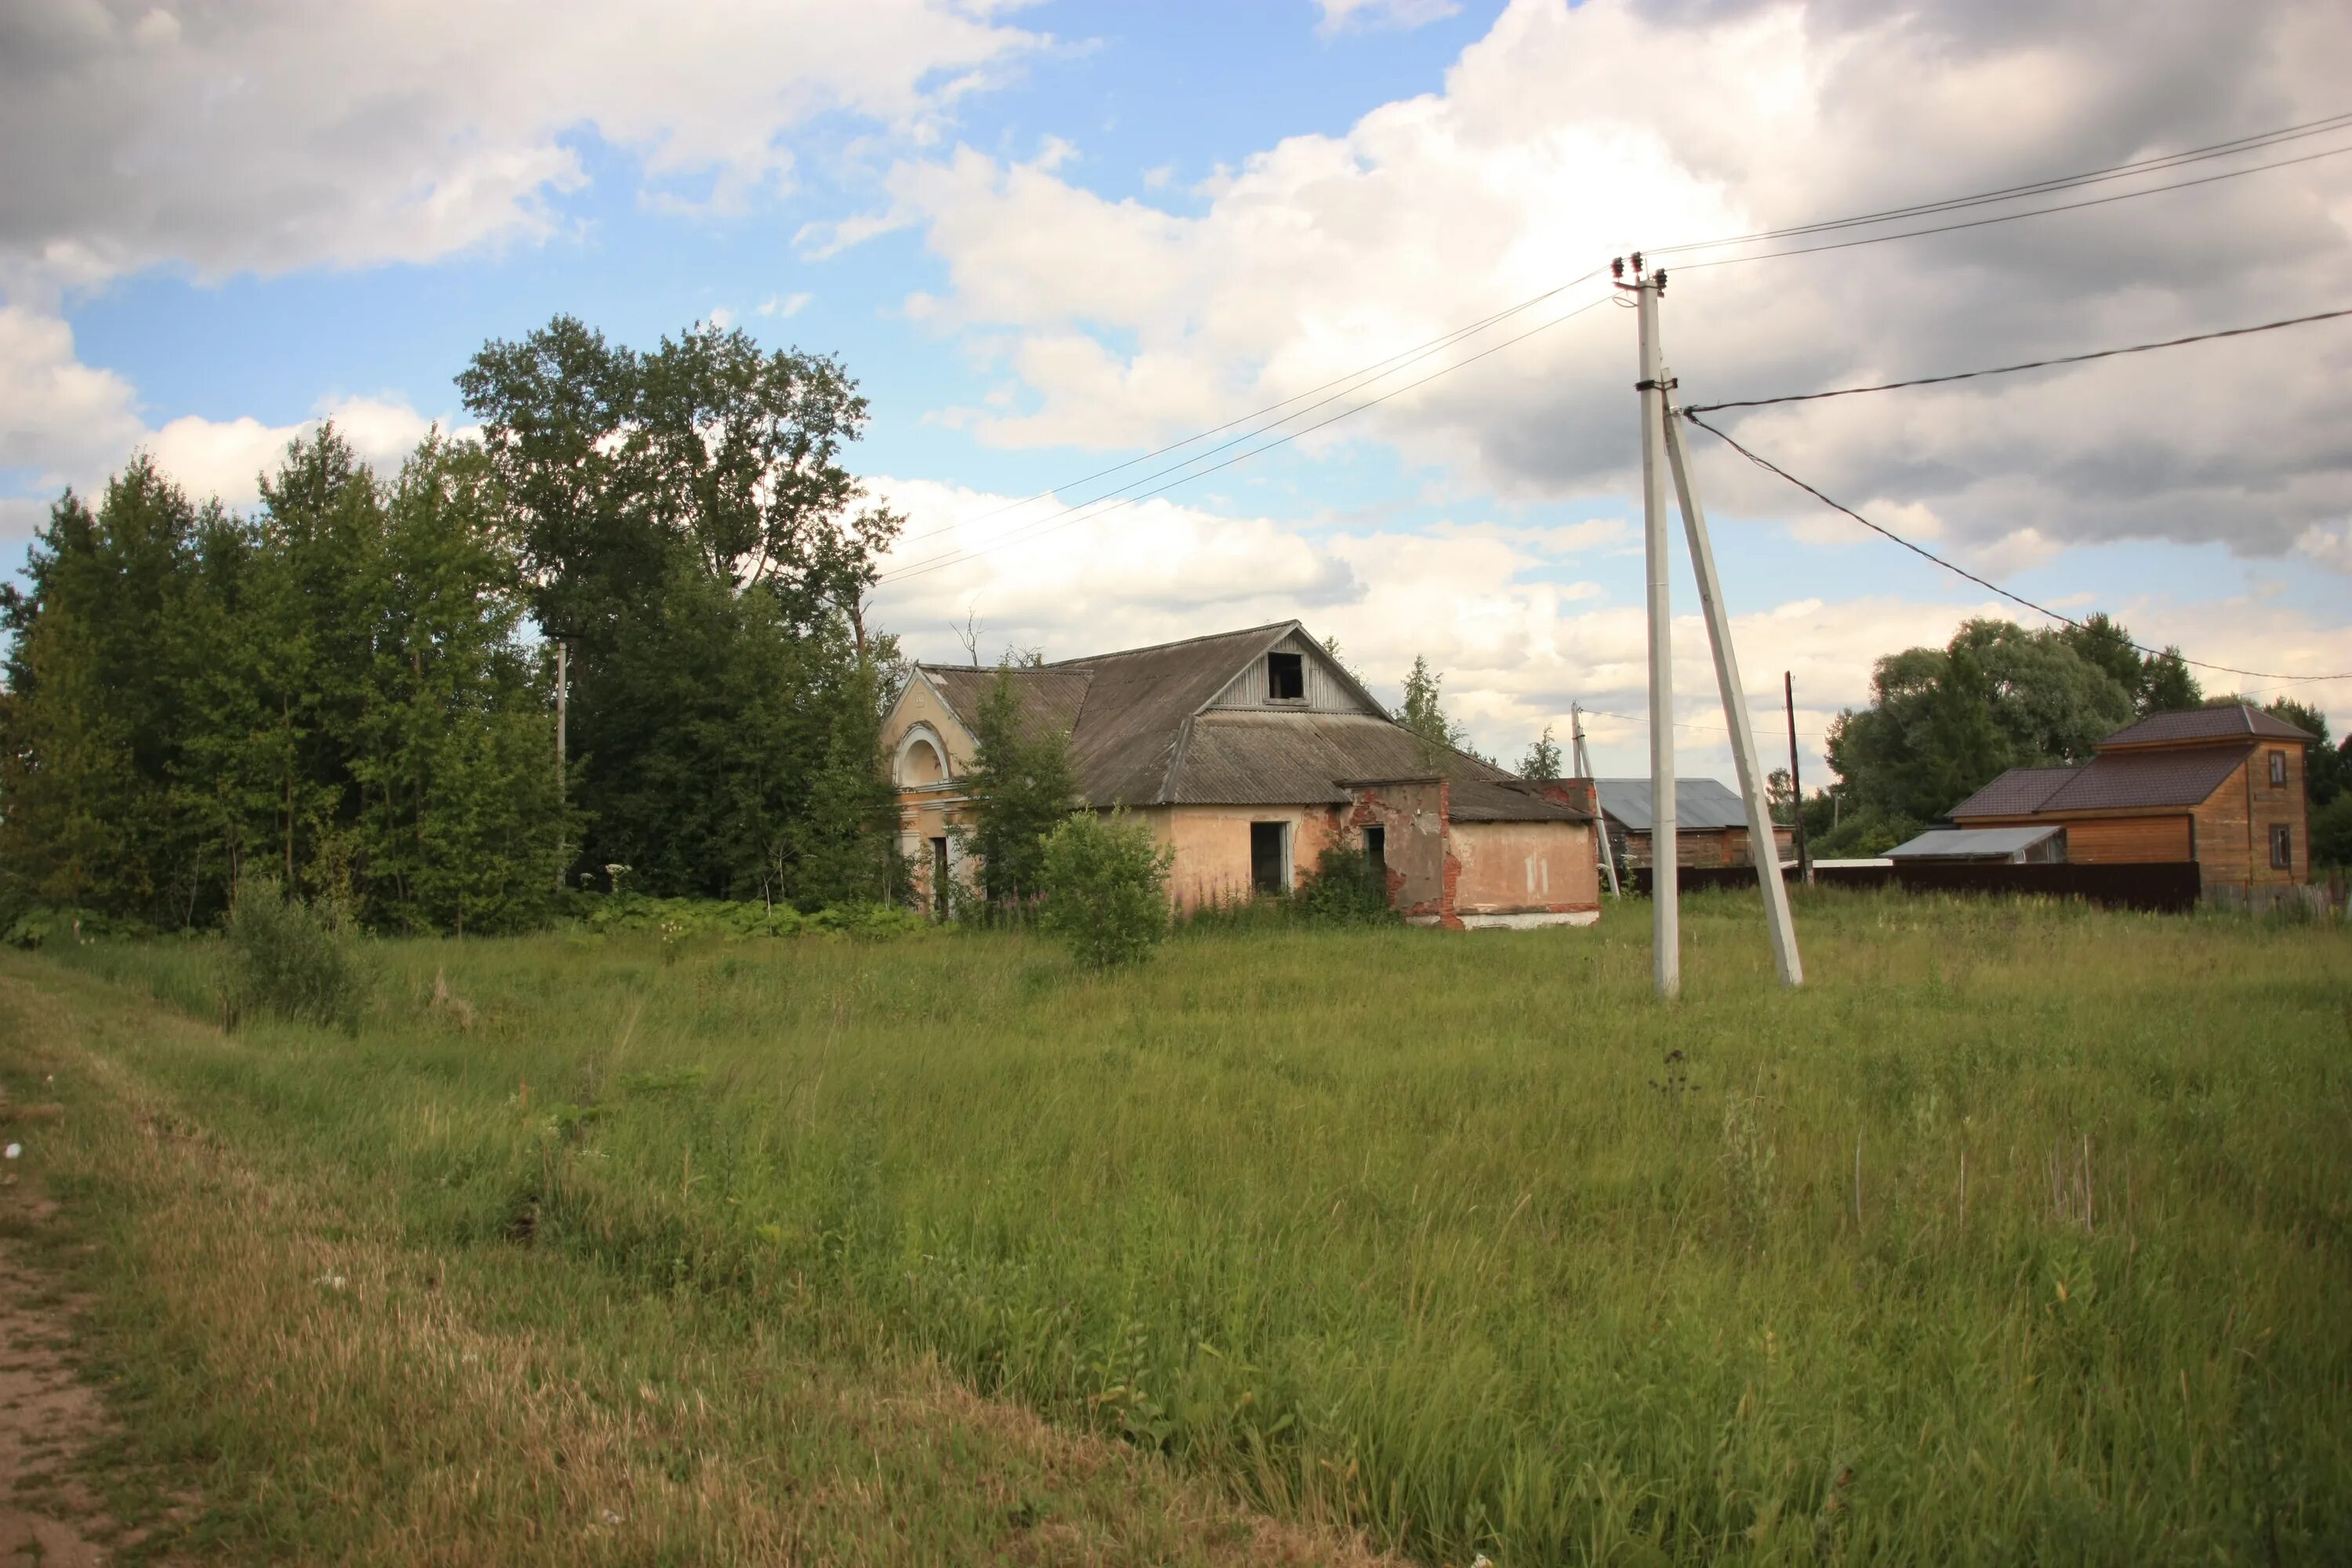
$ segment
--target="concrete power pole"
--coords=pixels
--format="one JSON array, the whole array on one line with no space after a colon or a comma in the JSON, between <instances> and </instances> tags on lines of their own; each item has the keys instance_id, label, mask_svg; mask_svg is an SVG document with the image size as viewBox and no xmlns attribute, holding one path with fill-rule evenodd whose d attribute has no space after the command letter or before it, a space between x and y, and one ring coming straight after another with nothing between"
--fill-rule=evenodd
<instances>
[{"instance_id":1,"label":"concrete power pole","mask_svg":"<svg viewBox=\"0 0 2352 1568\"><path fill-rule=\"evenodd\" d=\"M1600 810L1597 784L1581 725L1580 705L1571 704L1572 758L1576 777L1595 782L1594 804L1601 859L1612 898L1622 896L1605 816Z\"/></svg>"},{"instance_id":2,"label":"concrete power pole","mask_svg":"<svg viewBox=\"0 0 2352 1568\"><path fill-rule=\"evenodd\" d=\"M558 638L556 710L556 765L559 814L564 805L568 784L567 768L568 639ZM563 889L566 868L563 852L564 843L562 829L559 819L555 879L559 892Z\"/></svg>"},{"instance_id":3,"label":"concrete power pole","mask_svg":"<svg viewBox=\"0 0 2352 1568\"><path fill-rule=\"evenodd\" d=\"M1634 282L1616 284L1635 293L1639 321L1639 378L1647 584L1652 806L1651 855L1654 987L1661 999L1674 999L1680 989L1678 895L1671 630L1670 558L1666 524L1665 385L1658 342L1657 301L1662 280L1643 278L1641 257L1633 256ZM1622 275L1612 262L1612 274Z\"/></svg>"},{"instance_id":4,"label":"concrete power pole","mask_svg":"<svg viewBox=\"0 0 2352 1568\"><path fill-rule=\"evenodd\" d=\"M1663 466L1671 469L1705 617L1766 911L1778 973L1785 986L1802 984L1802 972L1759 763L1709 536L1673 406L1673 379L1663 364L1657 324L1658 302L1667 279L1663 269L1644 276L1639 254L1633 256L1633 283L1617 285L1633 291L1639 307L1645 516L1648 539L1654 831L1652 860L1656 982L1660 996L1672 997L1679 991L1677 879L1674 858L1672 704Z\"/></svg>"}]
</instances>

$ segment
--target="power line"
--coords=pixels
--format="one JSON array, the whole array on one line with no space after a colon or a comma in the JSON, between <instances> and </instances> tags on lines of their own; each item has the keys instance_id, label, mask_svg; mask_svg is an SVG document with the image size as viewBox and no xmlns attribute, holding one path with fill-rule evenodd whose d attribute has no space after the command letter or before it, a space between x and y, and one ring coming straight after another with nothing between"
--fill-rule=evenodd
<instances>
[{"instance_id":1,"label":"power line","mask_svg":"<svg viewBox=\"0 0 2352 1568\"><path fill-rule=\"evenodd\" d=\"M1679 263L1674 270L1680 271L1826 252L1930 235L1952 232L2107 205L2158 194L2199 186L2352 153L2352 144L2202 177L2105 196L1962 222L1814 246L1787 248L1751 255Z\"/></svg>"},{"instance_id":2,"label":"power line","mask_svg":"<svg viewBox=\"0 0 2352 1568\"><path fill-rule=\"evenodd\" d=\"M2351 307L2252 325L2030 362L1874 384L1810 393L1689 405L1685 411L1687 416L1727 409L1748 408L1803 402L1923 386L2078 363L2264 332L2352 316Z\"/></svg>"},{"instance_id":3,"label":"power line","mask_svg":"<svg viewBox=\"0 0 2352 1568\"><path fill-rule=\"evenodd\" d=\"M1020 528L1000 539L967 552L950 552L883 574L877 582L883 584L908 580L1081 521L1096 521L1181 485L1234 466L1396 397L1581 315L1612 298L1604 294L1565 313L1404 384L1214 465L1181 476L1156 489L1131 495L1088 516L1080 516L1105 496Z\"/></svg>"},{"instance_id":4,"label":"power line","mask_svg":"<svg viewBox=\"0 0 2352 1568\"><path fill-rule=\"evenodd\" d=\"M1356 383L1346 390L1353 391L1532 308L1600 275L1602 268L1597 267L1587 273L1471 322L1277 402L1122 462L1000 506L961 523L950 523L902 537L901 543L932 536L1011 511L1108 476L1256 419L1342 384ZM1195 456L1192 461L1280 426L1346 395L1343 391ZM1121 486L1094 500L1098 501L1129 487ZM1133 483L1142 483L1157 474L1144 476Z\"/></svg>"},{"instance_id":5,"label":"power line","mask_svg":"<svg viewBox=\"0 0 2352 1568\"><path fill-rule=\"evenodd\" d=\"M1650 255L1668 255L1861 226L2073 188L2257 150L2352 126L2352 110L2184 151L1987 191L1845 217L1770 228L1736 237L1643 248Z\"/></svg>"},{"instance_id":6,"label":"power line","mask_svg":"<svg viewBox=\"0 0 2352 1568\"><path fill-rule=\"evenodd\" d=\"M1683 416L1693 424L1717 437L1752 463L1813 496L1820 501L1878 534L1940 567L2037 614L2078 628L2085 627L2081 620L2030 600L1945 559L1880 525L1744 446L1735 438L1697 416L1696 411L1685 409ZM2250 670L2187 658L2174 651L2170 654L2187 665L2216 672L2295 684L2352 679L2352 672L2299 676ZM2147 657L2168 657L2164 651L2130 642L2131 647Z\"/></svg>"}]
</instances>

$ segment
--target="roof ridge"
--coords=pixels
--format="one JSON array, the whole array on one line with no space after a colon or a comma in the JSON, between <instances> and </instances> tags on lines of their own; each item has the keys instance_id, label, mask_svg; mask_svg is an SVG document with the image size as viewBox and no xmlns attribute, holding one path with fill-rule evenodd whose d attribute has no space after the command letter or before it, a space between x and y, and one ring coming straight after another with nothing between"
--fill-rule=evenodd
<instances>
[{"instance_id":1,"label":"roof ridge","mask_svg":"<svg viewBox=\"0 0 2352 1568\"><path fill-rule=\"evenodd\" d=\"M1046 662L1035 668L1057 668L1130 655L1157 652L1201 642L1244 637L1252 634L1297 627L1303 629L1303 622L1293 618L1284 621L1177 639Z\"/></svg>"}]
</instances>

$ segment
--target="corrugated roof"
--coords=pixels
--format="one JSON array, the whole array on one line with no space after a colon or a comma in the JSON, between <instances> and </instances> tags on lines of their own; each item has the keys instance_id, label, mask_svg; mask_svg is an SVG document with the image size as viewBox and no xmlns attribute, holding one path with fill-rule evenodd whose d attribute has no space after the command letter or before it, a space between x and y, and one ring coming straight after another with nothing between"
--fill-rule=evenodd
<instances>
[{"instance_id":1,"label":"corrugated roof","mask_svg":"<svg viewBox=\"0 0 2352 1568\"><path fill-rule=\"evenodd\" d=\"M1244 667L1286 636L1297 623L1286 622L1215 636L1072 660L1048 668L1085 670L1089 678L1088 694L1073 737L1073 755L1084 793L1091 805L1156 804L1168 797L1171 770L1186 722Z\"/></svg>"},{"instance_id":2,"label":"corrugated roof","mask_svg":"<svg viewBox=\"0 0 2352 1568\"><path fill-rule=\"evenodd\" d=\"M1969 829L1932 829L1885 852L1888 859L2005 859L2064 832L2063 823L2021 826Z\"/></svg>"},{"instance_id":3,"label":"corrugated roof","mask_svg":"<svg viewBox=\"0 0 2352 1568\"><path fill-rule=\"evenodd\" d=\"M2012 767L1952 808L1948 814L1955 820L1974 816L1997 816L2030 815L2078 772L2074 767Z\"/></svg>"},{"instance_id":4,"label":"corrugated roof","mask_svg":"<svg viewBox=\"0 0 2352 1568\"><path fill-rule=\"evenodd\" d=\"M1011 667L1008 671L1022 700L1024 726L1032 738L1047 727L1068 732L1075 729L1087 687L1086 673L1050 667ZM1001 672L997 667L924 665L920 668L964 726L975 731L980 703Z\"/></svg>"},{"instance_id":5,"label":"corrugated roof","mask_svg":"<svg viewBox=\"0 0 2352 1568\"><path fill-rule=\"evenodd\" d=\"M1369 715L1312 714L1226 710L1206 713L1192 721L1171 780L1168 799L1172 804L1224 805L1346 804L1354 797L1339 780L1401 779L1444 773L1451 780L1451 816L1462 821L1588 820L1585 813L1546 798L1515 776L1457 752L1432 753L1418 738L1392 722Z\"/></svg>"},{"instance_id":6,"label":"corrugated roof","mask_svg":"<svg viewBox=\"0 0 2352 1568\"><path fill-rule=\"evenodd\" d=\"M2317 738L2298 727L2247 704L2231 705L2153 715L2112 734L2100 742L2101 748L2191 742L2252 737L2313 742Z\"/></svg>"},{"instance_id":7,"label":"corrugated roof","mask_svg":"<svg viewBox=\"0 0 2352 1568\"><path fill-rule=\"evenodd\" d=\"M1678 828L1702 831L1747 826L1746 810L1738 795L1718 781L1707 778L1678 778L1675 782L1675 812ZM1649 778L1596 779L1596 792L1602 813L1629 832L1650 833L1654 825Z\"/></svg>"}]
</instances>

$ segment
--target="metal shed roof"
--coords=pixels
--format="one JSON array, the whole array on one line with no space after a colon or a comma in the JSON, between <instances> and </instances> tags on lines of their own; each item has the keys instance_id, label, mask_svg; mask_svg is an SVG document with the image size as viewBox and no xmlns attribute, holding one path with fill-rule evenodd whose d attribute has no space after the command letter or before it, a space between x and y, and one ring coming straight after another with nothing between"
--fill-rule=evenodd
<instances>
[{"instance_id":1,"label":"metal shed roof","mask_svg":"<svg viewBox=\"0 0 2352 1568\"><path fill-rule=\"evenodd\" d=\"M1748 824L1744 806L1737 794L1714 778L1691 778L1675 781L1675 811L1678 829L1702 831L1744 827ZM1597 800L1604 815L1628 832L1648 833L1654 827L1650 779L1644 778L1596 779Z\"/></svg>"},{"instance_id":2,"label":"metal shed roof","mask_svg":"<svg viewBox=\"0 0 2352 1568\"><path fill-rule=\"evenodd\" d=\"M2065 832L2063 824L1974 829L1932 829L1886 851L1889 859L2006 859Z\"/></svg>"}]
</instances>

